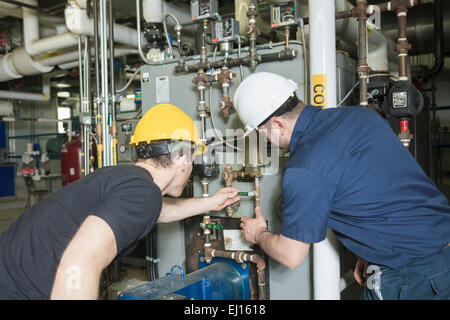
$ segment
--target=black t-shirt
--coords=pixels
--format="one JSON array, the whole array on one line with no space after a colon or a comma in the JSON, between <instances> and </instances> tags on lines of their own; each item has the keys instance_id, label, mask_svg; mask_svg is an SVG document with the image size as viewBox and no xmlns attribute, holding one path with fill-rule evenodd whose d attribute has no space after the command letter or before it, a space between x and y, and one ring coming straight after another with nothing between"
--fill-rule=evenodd
<instances>
[{"instance_id":1,"label":"black t-shirt","mask_svg":"<svg viewBox=\"0 0 450 320\"><path fill-rule=\"evenodd\" d=\"M115 236L118 255L128 252L147 235L159 217L162 206L162 193L147 170L137 166L104 167L85 177L60 189L22 214L0 237L0 299L49 299L58 265L64 251L84 220L90 215L98 216L110 226Z\"/></svg>"}]
</instances>

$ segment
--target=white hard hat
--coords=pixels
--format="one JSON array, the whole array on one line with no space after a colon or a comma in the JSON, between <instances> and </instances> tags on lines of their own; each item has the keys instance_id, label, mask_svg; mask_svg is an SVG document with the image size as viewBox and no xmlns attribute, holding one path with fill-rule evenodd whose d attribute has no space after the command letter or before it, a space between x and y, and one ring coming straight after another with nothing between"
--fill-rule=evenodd
<instances>
[{"instance_id":1,"label":"white hard hat","mask_svg":"<svg viewBox=\"0 0 450 320\"><path fill-rule=\"evenodd\" d=\"M236 111L246 130L250 131L255 129L268 118L292 96L298 88L297 84L290 79L287 79L277 74L266 72L258 72L249 76L240 84L235 93L234 98L234 104Z\"/></svg>"}]
</instances>

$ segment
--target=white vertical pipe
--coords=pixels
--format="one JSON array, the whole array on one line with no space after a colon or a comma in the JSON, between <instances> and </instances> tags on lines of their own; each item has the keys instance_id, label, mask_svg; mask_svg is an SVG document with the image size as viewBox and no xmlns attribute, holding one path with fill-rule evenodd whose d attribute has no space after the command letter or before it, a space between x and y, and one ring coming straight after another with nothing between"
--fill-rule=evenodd
<instances>
[{"instance_id":1,"label":"white vertical pipe","mask_svg":"<svg viewBox=\"0 0 450 320\"><path fill-rule=\"evenodd\" d=\"M336 107L336 55L335 16L335 6L333 0L309 0L309 14L310 34L309 38L310 46L310 55L311 85L315 75L326 74L326 103L325 108ZM313 85L311 90L315 90Z\"/></svg>"},{"instance_id":2,"label":"white vertical pipe","mask_svg":"<svg viewBox=\"0 0 450 320\"><path fill-rule=\"evenodd\" d=\"M142 6L143 10L143 16L145 21L148 22L154 22L161 23L163 18L163 1L161 0L143 0Z\"/></svg>"},{"instance_id":3,"label":"white vertical pipe","mask_svg":"<svg viewBox=\"0 0 450 320\"><path fill-rule=\"evenodd\" d=\"M336 65L335 7L334 0L309 0L310 50L311 92L312 102L313 102L314 90L325 90L326 96L325 108L336 107ZM337 241L331 229L327 229L327 237L323 242L313 244L313 266L314 298L318 300L336 300L340 299L340 264ZM315 76L320 76L324 79L321 83L322 87L315 87L315 83L313 80Z\"/></svg>"}]
</instances>

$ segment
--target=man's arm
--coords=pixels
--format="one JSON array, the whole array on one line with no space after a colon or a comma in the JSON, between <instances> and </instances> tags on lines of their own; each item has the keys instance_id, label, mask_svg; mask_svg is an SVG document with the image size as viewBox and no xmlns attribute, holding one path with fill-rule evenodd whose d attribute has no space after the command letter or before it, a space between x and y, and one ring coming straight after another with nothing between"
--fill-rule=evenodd
<instances>
[{"instance_id":1,"label":"man's arm","mask_svg":"<svg viewBox=\"0 0 450 320\"><path fill-rule=\"evenodd\" d=\"M282 264L291 269L297 268L305 259L309 251L310 243L308 243L288 238L280 234L274 234L268 231L265 219L264 218L259 207L255 208L256 218L250 219L246 217L241 217L241 226L244 238L251 243L258 244L263 250L268 255Z\"/></svg>"},{"instance_id":2,"label":"man's arm","mask_svg":"<svg viewBox=\"0 0 450 320\"><path fill-rule=\"evenodd\" d=\"M108 224L102 219L96 216L91 215L85 219L64 252L58 267L51 295L51 299L63 300L64 299L97 299L100 278L102 270L109 265L117 253L116 242L114 234Z\"/></svg>"},{"instance_id":3,"label":"man's arm","mask_svg":"<svg viewBox=\"0 0 450 320\"><path fill-rule=\"evenodd\" d=\"M241 198L237 195L238 189L232 188L222 188L212 196L203 198L193 198L185 199L164 197L162 210L159 218L157 222L162 223L177 221L196 215L211 211L219 211L227 206L236 202Z\"/></svg>"}]
</instances>

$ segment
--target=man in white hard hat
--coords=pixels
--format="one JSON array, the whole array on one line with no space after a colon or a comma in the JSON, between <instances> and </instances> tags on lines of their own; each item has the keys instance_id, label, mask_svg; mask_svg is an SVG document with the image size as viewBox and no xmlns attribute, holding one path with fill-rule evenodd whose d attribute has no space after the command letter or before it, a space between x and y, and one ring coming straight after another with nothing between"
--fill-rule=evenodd
<instances>
[{"instance_id":1,"label":"man in white hard hat","mask_svg":"<svg viewBox=\"0 0 450 320\"><path fill-rule=\"evenodd\" d=\"M296 268L303 262L309 251L311 243L322 242L326 237L327 228L331 227L343 245L359 257L355 272L356 280L362 285L366 284L362 298L367 299L450 299L450 209L446 198L426 175L383 118L374 112L362 107L353 107L322 109L304 104L295 94L297 84L274 73L259 72L247 77L235 92L234 102L238 114L247 130L265 130L269 141L284 151L290 153L290 160L284 169L282 192L284 203L281 233L275 234L269 231L260 208L255 208L256 216L253 220L243 216L241 225L245 239L260 246L269 256L290 268ZM365 270L369 266L378 273L366 279ZM378 283L369 282L375 279Z\"/></svg>"}]
</instances>

